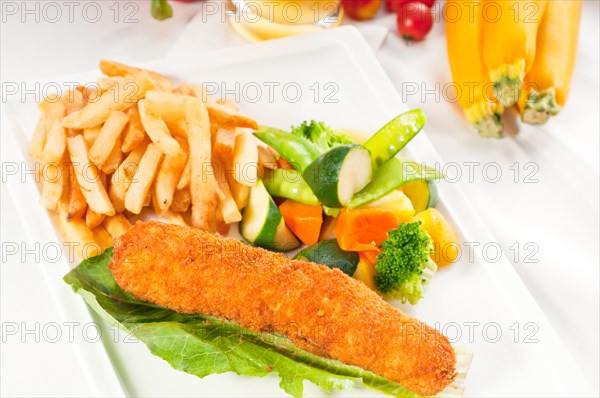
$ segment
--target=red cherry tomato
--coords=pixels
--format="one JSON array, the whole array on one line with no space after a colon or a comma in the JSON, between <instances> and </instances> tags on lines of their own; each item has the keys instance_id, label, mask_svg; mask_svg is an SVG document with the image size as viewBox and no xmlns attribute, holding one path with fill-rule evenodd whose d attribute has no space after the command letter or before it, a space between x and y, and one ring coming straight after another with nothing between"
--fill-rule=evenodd
<instances>
[{"instance_id":1,"label":"red cherry tomato","mask_svg":"<svg viewBox=\"0 0 600 398\"><path fill-rule=\"evenodd\" d=\"M420 2L424 4L428 7L430 8L434 5L436 0L385 0L385 6L388 12L392 12L397 13L400 9L403 4L413 2Z\"/></svg>"},{"instance_id":2,"label":"red cherry tomato","mask_svg":"<svg viewBox=\"0 0 600 398\"><path fill-rule=\"evenodd\" d=\"M433 17L429 8L421 2L410 2L402 5L397 16L397 29L404 39L411 41L418 41L423 40L432 28L433 24Z\"/></svg>"}]
</instances>

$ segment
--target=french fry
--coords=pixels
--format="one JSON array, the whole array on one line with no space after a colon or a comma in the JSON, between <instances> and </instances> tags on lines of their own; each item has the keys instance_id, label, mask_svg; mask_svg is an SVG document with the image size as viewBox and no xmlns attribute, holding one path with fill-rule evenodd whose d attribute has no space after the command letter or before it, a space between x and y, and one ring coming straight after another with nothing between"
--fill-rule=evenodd
<instances>
[{"instance_id":1,"label":"french fry","mask_svg":"<svg viewBox=\"0 0 600 398\"><path fill-rule=\"evenodd\" d=\"M29 150L30 155L37 159L41 159L43 155L43 151L46 140L46 123L47 117L46 113L42 113L34 131L32 139Z\"/></svg>"},{"instance_id":2,"label":"french fry","mask_svg":"<svg viewBox=\"0 0 600 398\"><path fill-rule=\"evenodd\" d=\"M145 100L148 104L148 110L157 115L166 119L176 120L185 118L185 108L182 103L189 101L189 96L184 96L173 93L166 93L155 91L147 91ZM223 127L246 127L254 129L258 129L258 124L253 119L241 114L237 108L232 108L231 106L222 104L212 101L208 101L206 105L211 121ZM201 91L201 86L195 85L192 89L196 97L203 101L202 98L206 97L205 93Z\"/></svg>"},{"instance_id":3,"label":"french fry","mask_svg":"<svg viewBox=\"0 0 600 398\"><path fill-rule=\"evenodd\" d=\"M128 115L119 111L112 111L103 126L98 136L89 151L89 159L100 168L106 162L109 157L129 119ZM120 144L117 149L120 151Z\"/></svg>"},{"instance_id":4,"label":"french fry","mask_svg":"<svg viewBox=\"0 0 600 398\"><path fill-rule=\"evenodd\" d=\"M233 101L214 100L203 86L184 83L175 88L168 77L154 72L110 61L102 60L99 67L107 77L99 77L95 88L79 86L62 95L51 94L40 103L41 116L35 129L29 151L33 157L43 162L44 178L40 203L50 210L59 210L59 228L66 239L75 243L77 257L84 258L99 254L130 228L131 224L126 216L140 214L145 206L153 205L154 212L169 222L181 225L189 225L211 232L228 233L230 224L242 220L241 211L248 202L250 188L261 174L259 169L278 167L275 154L257 144L253 137L237 129L245 128L258 129L257 121L241 113Z\"/></svg>"},{"instance_id":5,"label":"french fry","mask_svg":"<svg viewBox=\"0 0 600 398\"><path fill-rule=\"evenodd\" d=\"M125 199L127 191L133 179L139 168L139 163L146 150L147 144L142 142L142 145L131 151L125 159L111 176L111 182L109 190L109 196L117 212L121 212L125 210Z\"/></svg>"},{"instance_id":6,"label":"french fry","mask_svg":"<svg viewBox=\"0 0 600 398\"><path fill-rule=\"evenodd\" d=\"M104 226L100 225L94 228L92 232L95 240L99 245L101 250L103 251L112 246L113 244L112 236L109 233Z\"/></svg>"},{"instance_id":7,"label":"french fry","mask_svg":"<svg viewBox=\"0 0 600 398\"><path fill-rule=\"evenodd\" d=\"M222 103L212 101L208 101L206 104L207 109L210 117L211 123L215 123L222 127L226 127L231 128L235 127L250 128L254 130L258 129L258 123L253 119L240 113L236 106L236 109ZM206 97L203 87L199 85L193 85L192 88L195 94L195 96L202 99Z\"/></svg>"},{"instance_id":8,"label":"french fry","mask_svg":"<svg viewBox=\"0 0 600 398\"><path fill-rule=\"evenodd\" d=\"M228 183L231 193L240 212L246 205L249 197L250 187L239 183L235 178L233 155L235 142L235 138L238 133L236 130L222 129L222 128L218 130L213 148L213 153L222 160L226 179Z\"/></svg>"},{"instance_id":9,"label":"french fry","mask_svg":"<svg viewBox=\"0 0 600 398\"><path fill-rule=\"evenodd\" d=\"M52 113L53 109L54 108L62 103L62 99L61 96L56 93L51 93L42 100L38 105L38 109L43 112L46 113Z\"/></svg>"},{"instance_id":10,"label":"french fry","mask_svg":"<svg viewBox=\"0 0 600 398\"><path fill-rule=\"evenodd\" d=\"M102 94L109 90L103 91L97 84L93 87L85 86L78 86L79 91L82 93L84 101L84 107L91 103L98 101Z\"/></svg>"},{"instance_id":11,"label":"french fry","mask_svg":"<svg viewBox=\"0 0 600 398\"><path fill-rule=\"evenodd\" d=\"M233 154L234 176L235 180L241 184L251 187L257 184L256 183L258 178L258 149L257 144L253 136L244 133L236 135Z\"/></svg>"},{"instance_id":12,"label":"french fry","mask_svg":"<svg viewBox=\"0 0 600 398\"><path fill-rule=\"evenodd\" d=\"M184 120L163 119L168 128L172 135L178 137L182 138L187 139L188 135L186 121Z\"/></svg>"},{"instance_id":13,"label":"french fry","mask_svg":"<svg viewBox=\"0 0 600 398\"><path fill-rule=\"evenodd\" d=\"M141 100L138 104L139 111L142 124L148 135L155 145L165 154L171 156L176 156L181 152L181 148L179 144L172 136L167 126L163 120L149 111L145 100Z\"/></svg>"},{"instance_id":14,"label":"french fry","mask_svg":"<svg viewBox=\"0 0 600 398\"><path fill-rule=\"evenodd\" d=\"M106 217L103 224L105 228L111 236L114 239L118 238L126 232L131 228L131 224L123 214L119 213L112 216Z\"/></svg>"},{"instance_id":15,"label":"french fry","mask_svg":"<svg viewBox=\"0 0 600 398\"><path fill-rule=\"evenodd\" d=\"M45 98L38 106L38 108L47 115L46 122L46 135L51 130L56 120L57 121L62 121L66 114L67 110L64 98L57 94L51 94Z\"/></svg>"},{"instance_id":16,"label":"french fry","mask_svg":"<svg viewBox=\"0 0 600 398\"><path fill-rule=\"evenodd\" d=\"M218 104L228 108L235 112L239 112L239 108L237 106L232 100L228 99L217 99L216 102Z\"/></svg>"},{"instance_id":17,"label":"french fry","mask_svg":"<svg viewBox=\"0 0 600 398\"><path fill-rule=\"evenodd\" d=\"M99 67L102 72L108 76L126 76L140 72L142 69L111 61L105 60L100 60ZM169 92L173 90L173 87L170 79L165 76L153 71L147 71L159 89L163 91Z\"/></svg>"},{"instance_id":18,"label":"french fry","mask_svg":"<svg viewBox=\"0 0 600 398\"><path fill-rule=\"evenodd\" d=\"M42 176L42 193L39 201L42 206L51 211L55 211L61 198L66 190L66 182L69 178L68 173L68 167L62 162L45 163L43 167Z\"/></svg>"},{"instance_id":19,"label":"french fry","mask_svg":"<svg viewBox=\"0 0 600 398\"><path fill-rule=\"evenodd\" d=\"M61 160L65 152L66 146L66 132L60 123L60 121L56 120L47 134L42 157L44 161L50 163L57 162Z\"/></svg>"},{"instance_id":20,"label":"french fry","mask_svg":"<svg viewBox=\"0 0 600 398\"><path fill-rule=\"evenodd\" d=\"M258 123L253 119L229 108L223 105L215 103L216 104L207 105L208 112L211 120L223 127L234 127L249 128L254 130L258 129Z\"/></svg>"},{"instance_id":21,"label":"french fry","mask_svg":"<svg viewBox=\"0 0 600 398\"><path fill-rule=\"evenodd\" d=\"M240 211L245 208L247 204L249 199L250 191L251 187L241 184L236 181L232 172L227 172L227 178L232 195L235 201L237 206ZM233 169L233 165L229 165L230 169L231 170Z\"/></svg>"},{"instance_id":22,"label":"french fry","mask_svg":"<svg viewBox=\"0 0 600 398\"><path fill-rule=\"evenodd\" d=\"M188 224L180 213L176 213L170 210L166 210L162 215L162 217L170 223L182 226L188 226Z\"/></svg>"},{"instance_id":23,"label":"french fry","mask_svg":"<svg viewBox=\"0 0 600 398\"><path fill-rule=\"evenodd\" d=\"M66 147L66 130L57 128L56 125L57 121L60 124L63 118L65 117L67 109L65 103L65 97L55 97L60 99L60 101L50 103L47 107L48 114L46 128L46 142L44 148L44 152L46 152L49 159L54 157L58 162L62 157L57 156L60 151L64 154ZM50 141L53 141L48 149L46 149Z\"/></svg>"},{"instance_id":24,"label":"french fry","mask_svg":"<svg viewBox=\"0 0 600 398\"><path fill-rule=\"evenodd\" d=\"M103 92L107 91L117 84L123 84L125 79L121 76L110 76L108 77L101 77L97 80L97 84L100 90Z\"/></svg>"},{"instance_id":25,"label":"french fry","mask_svg":"<svg viewBox=\"0 0 600 398\"><path fill-rule=\"evenodd\" d=\"M139 168L134 176L134 180L130 185L125 197L125 209L134 214L138 214L140 213L150 189L152 183L162 160L163 154L159 147L155 143L150 143L147 147L145 152L139 164Z\"/></svg>"},{"instance_id":26,"label":"french fry","mask_svg":"<svg viewBox=\"0 0 600 398\"><path fill-rule=\"evenodd\" d=\"M189 151L191 159L190 187L192 203L192 214L191 221L193 226L209 232L215 232L216 228L216 223L215 210L217 206L216 189L216 183L212 169L211 158L211 144L210 125L208 113L203 103L199 100L195 98L190 98L186 103L186 118L188 125L188 135Z\"/></svg>"},{"instance_id":27,"label":"french fry","mask_svg":"<svg viewBox=\"0 0 600 398\"><path fill-rule=\"evenodd\" d=\"M159 215L163 214L171 205L176 188L186 164L187 158L187 151L185 150L176 156L165 156L158 170L152 189L152 195L155 212ZM187 145L183 140L179 143L183 147Z\"/></svg>"},{"instance_id":28,"label":"french fry","mask_svg":"<svg viewBox=\"0 0 600 398\"><path fill-rule=\"evenodd\" d=\"M191 205L191 194L189 188L185 188L180 190L176 190L174 194L173 201L171 205L171 211L182 213L187 211Z\"/></svg>"},{"instance_id":29,"label":"french fry","mask_svg":"<svg viewBox=\"0 0 600 398\"><path fill-rule=\"evenodd\" d=\"M212 104L216 103L214 99L207 91L205 86L201 84L194 84L190 86L186 84L185 90L189 92L191 91L191 95L197 97L202 102L206 105Z\"/></svg>"},{"instance_id":30,"label":"french fry","mask_svg":"<svg viewBox=\"0 0 600 398\"><path fill-rule=\"evenodd\" d=\"M183 189L189 186L191 169L191 157L189 156L188 155L187 160L179 180L176 188L179 189Z\"/></svg>"},{"instance_id":31,"label":"french fry","mask_svg":"<svg viewBox=\"0 0 600 398\"><path fill-rule=\"evenodd\" d=\"M219 202L219 210L223 221L227 224L241 221L242 216L232 195L227 181L226 172L226 163L217 156L213 156L213 162L217 176L216 175L217 186L216 191Z\"/></svg>"},{"instance_id":32,"label":"french fry","mask_svg":"<svg viewBox=\"0 0 600 398\"><path fill-rule=\"evenodd\" d=\"M87 204L81 190L76 176L72 165L70 165L69 180L69 198L67 210L67 220L71 221L75 219L80 219L86 214Z\"/></svg>"},{"instance_id":33,"label":"french fry","mask_svg":"<svg viewBox=\"0 0 600 398\"><path fill-rule=\"evenodd\" d=\"M106 216L103 214L97 213L88 207L85 217L86 224L88 228L93 229L102 224Z\"/></svg>"},{"instance_id":34,"label":"french fry","mask_svg":"<svg viewBox=\"0 0 600 398\"><path fill-rule=\"evenodd\" d=\"M99 135L102 128L102 126L97 126L95 127L83 129L83 134L84 140L87 146L90 148L92 147L95 141Z\"/></svg>"},{"instance_id":35,"label":"french fry","mask_svg":"<svg viewBox=\"0 0 600 398\"><path fill-rule=\"evenodd\" d=\"M87 227L84 220L80 219L69 221L65 210L63 206L58 206L58 227L61 234L66 245L73 250L76 257L80 259L84 259L98 255L101 253L101 247L95 240L93 232Z\"/></svg>"},{"instance_id":36,"label":"french fry","mask_svg":"<svg viewBox=\"0 0 600 398\"><path fill-rule=\"evenodd\" d=\"M66 113L69 114L73 113L82 109L85 105L84 95L83 95L82 91L76 88L76 89L68 91L64 98L66 103Z\"/></svg>"},{"instance_id":37,"label":"french fry","mask_svg":"<svg viewBox=\"0 0 600 398\"><path fill-rule=\"evenodd\" d=\"M94 211L102 214L111 215L115 215L115 210L109 198L104 186L101 182L98 169L92 164L90 164L88 157L88 150L84 140L80 134L76 136L67 138L67 145L69 150L70 158L82 192L90 208Z\"/></svg>"},{"instance_id":38,"label":"french fry","mask_svg":"<svg viewBox=\"0 0 600 398\"><path fill-rule=\"evenodd\" d=\"M116 85L106 92L102 94L100 98L94 102L88 103L84 108L65 117L62 121L62 125L67 128L79 129L97 126L105 122L108 118L112 111L123 111L143 97L147 91L154 88L154 84L147 72L142 71L127 77L122 85Z\"/></svg>"},{"instance_id":39,"label":"french fry","mask_svg":"<svg viewBox=\"0 0 600 398\"><path fill-rule=\"evenodd\" d=\"M163 118L169 130L172 134L183 138L187 138L187 126L185 122L186 115L185 112L185 102L189 100L192 97L175 93L167 93L156 91L148 91L145 100L148 111L157 116Z\"/></svg>"},{"instance_id":40,"label":"french fry","mask_svg":"<svg viewBox=\"0 0 600 398\"><path fill-rule=\"evenodd\" d=\"M277 159L274 153L266 147L259 145L258 148L258 160L259 170L269 169L278 169Z\"/></svg>"},{"instance_id":41,"label":"french fry","mask_svg":"<svg viewBox=\"0 0 600 398\"><path fill-rule=\"evenodd\" d=\"M145 133L144 128L141 122L140 116L137 104L136 104L128 108L127 112L129 116L129 123L125 131L124 136L123 142L121 148L122 152L128 153L138 147L144 140L146 134Z\"/></svg>"},{"instance_id":42,"label":"french fry","mask_svg":"<svg viewBox=\"0 0 600 398\"><path fill-rule=\"evenodd\" d=\"M108 175L113 174L120 164L122 159L121 142L122 141L120 137L118 137L116 142L108 157L102 165L102 172Z\"/></svg>"},{"instance_id":43,"label":"french fry","mask_svg":"<svg viewBox=\"0 0 600 398\"><path fill-rule=\"evenodd\" d=\"M226 224L225 222L221 220L217 220L217 223L216 232L222 236L228 236L230 231L230 224Z\"/></svg>"},{"instance_id":44,"label":"french fry","mask_svg":"<svg viewBox=\"0 0 600 398\"><path fill-rule=\"evenodd\" d=\"M140 71L140 69L135 67L130 66L120 63L114 61L106 60L100 60L99 64L99 68L101 72L110 77L117 76L126 76Z\"/></svg>"},{"instance_id":45,"label":"french fry","mask_svg":"<svg viewBox=\"0 0 600 398\"><path fill-rule=\"evenodd\" d=\"M76 89L68 91L64 98L66 103L66 114L70 114L78 111L83 108L86 104L81 88L77 87ZM81 133L81 130L77 129L66 129L66 136L68 137L76 135Z\"/></svg>"},{"instance_id":46,"label":"french fry","mask_svg":"<svg viewBox=\"0 0 600 398\"><path fill-rule=\"evenodd\" d=\"M181 84L176 88L172 91L175 93L188 96L193 96L195 95L190 85L185 82Z\"/></svg>"},{"instance_id":47,"label":"french fry","mask_svg":"<svg viewBox=\"0 0 600 398\"><path fill-rule=\"evenodd\" d=\"M236 130L227 129L219 128L215 136L213 147L213 153L217 154L223 160L232 158L235 144L235 138L237 134Z\"/></svg>"},{"instance_id":48,"label":"french fry","mask_svg":"<svg viewBox=\"0 0 600 398\"><path fill-rule=\"evenodd\" d=\"M145 100L148 111L155 115L165 119L178 120L185 119L186 116L185 111L185 102L190 98L179 94L162 92L153 90L146 92Z\"/></svg>"}]
</instances>

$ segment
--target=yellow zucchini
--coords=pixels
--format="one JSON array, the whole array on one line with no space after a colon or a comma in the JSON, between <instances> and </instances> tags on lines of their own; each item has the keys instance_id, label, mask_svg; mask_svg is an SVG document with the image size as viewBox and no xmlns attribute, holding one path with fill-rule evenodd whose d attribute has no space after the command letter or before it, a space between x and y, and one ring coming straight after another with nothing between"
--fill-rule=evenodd
<instances>
[{"instance_id":1,"label":"yellow zucchini","mask_svg":"<svg viewBox=\"0 0 600 398\"><path fill-rule=\"evenodd\" d=\"M480 135L488 137L501 137L503 129L502 120L503 106L494 100L490 89L492 85L487 71L481 61L482 56L481 45L482 17L481 13L482 3L465 0L447 0L446 5L448 12L456 12L457 18L446 18L446 27L447 47L453 82L455 86L457 98L469 121L475 125ZM469 12L473 13L472 18L468 18Z\"/></svg>"},{"instance_id":2,"label":"yellow zucchini","mask_svg":"<svg viewBox=\"0 0 600 398\"><path fill-rule=\"evenodd\" d=\"M484 0L483 5L483 58L484 64L494 85L494 95L506 107L513 105L519 98L526 72L534 63L536 47L536 34L544 13L546 5L546 0Z\"/></svg>"},{"instance_id":3,"label":"yellow zucchini","mask_svg":"<svg viewBox=\"0 0 600 398\"><path fill-rule=\"evenodd\" d=\"M523 122L533 124L545 123L550 116L556 115L565 104L569 90L575 62L582 5L582 0L553 0L548 2L545 13L538 31L537 44L537 52L533 66L526 76L524 85L519 103L519 108Z\"/></svg>"}]
</instances>

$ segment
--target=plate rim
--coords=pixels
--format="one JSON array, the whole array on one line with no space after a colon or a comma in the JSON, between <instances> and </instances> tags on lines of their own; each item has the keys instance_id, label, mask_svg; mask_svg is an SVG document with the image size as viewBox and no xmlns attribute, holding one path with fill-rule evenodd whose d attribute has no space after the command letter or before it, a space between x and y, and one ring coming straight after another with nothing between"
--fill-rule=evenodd
<instances>
[{"instance_id":1,"label":"plate rim","mask_svg":"<svg viewBox=\"0 0 600 398\"><path fill-rule=\"evenodd\" d=\"M399 108L407 109L391 80L357 29L352 26L343 26L331 30L265 42L229 47L186 57L186 61L207 69L219 64L237 64L240 60L269 58L267 54L276 49L275 57L306 50L313 50L335 44L343 46L354 60L364 79L370 86L377 87L376 94L386 106L389 115L396 115L388 104L399 104ZM517 294L513 291L504 298L511 303L515 313L527 312L543 323L543 327L569 360L569 365L593 395L593 390L544 313L531 293L503 253L502 259L491 266L479 255L481 262L487 264L487 270L493 273L496 280L519 290ZM109 350L104 343L89 345L77 340L75 344L75 350L89 385L96 396L128 396L125 382L121 379ZM29 242L46 241L49 235L60 240L50 214L36 202L39 194L35 184L21 184L17 188L15 179L9 179L6 184ZM71 288L62 282L63 273L69 269L68 260L61 259L65 268L58 272L58 267L41 267L44 279L62 319L96 322L91 311L84 302L70 292ZM454 196L453 200L444 202L444 206L456 221L470 218L470 223L459 222L459 230L463 237L474 235L481 241L495 241L492 234L472 208L468 199L456 184L440 184L440 197ZM24 154L16 141L12 118L7 110L7 104L2 103L2 131L10 131L4 139L9 142L8 159L19 162L28 162L28 155ZM413 144L411 150L421 162L424 157L441 162L441 158L425 134L421 133L413 142L418 143L418 147ZM131 64L137 66L159 69L182 57L165 57L158 59ZM41 79L34 81L73 81L74 75L90 75L91 71ZM40 225L33 227L25 213L32 204ZM24 202L17 193L24 188L28 194ZM65 287L69 293L75 300L65 300ZM460 202L464 206L457 206L455 202ZM206 54L212 62L207 61ZM469 224L468 228L462 224Z\"/></svg>"}]
</instances>

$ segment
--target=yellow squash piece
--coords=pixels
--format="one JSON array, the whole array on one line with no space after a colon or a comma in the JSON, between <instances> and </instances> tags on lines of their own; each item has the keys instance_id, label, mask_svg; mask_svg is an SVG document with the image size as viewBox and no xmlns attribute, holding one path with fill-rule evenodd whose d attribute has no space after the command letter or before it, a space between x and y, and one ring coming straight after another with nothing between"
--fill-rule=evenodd
<instances>
[{"instance_id":1,"label":"yellow squash piece","mask_svg":"<svg viewBox=\"0 0 600 398\"><path fill-rule=\"evenodd\" d=\"M448 221L444 218L442 214L434 208L430 208L415 215L411 221L420 221L422 227L430 236L434 243L434 251L432 258L439 267L444 267L454 262L458 257L460 253L460 249L458 235Z\"/></svg>"},{"instance_id":2,"label":"yellow squash piece","mask_svg":"<svg viewBox=\"0 0 600 398\"><path fill-rule=\"evenodd\" d=\"M532 66L535 58L536 46L536 36L546 8L546 0L484 0L482 9L483 19L483 60L493 84L494 95L506 107L513 105L519 99L525 75Z\"/></svg>"},{"instance_id":3,"label":"yellow squash piece","mask_svg":"<svg viewBox=\"0 0 600 398\"><path fill-rule=\"evenodd\" d=\"M556 115L565 104L569 90L575 62L582 5L582 0L553 0L548 2L545 13L538 31L536 57L532 68L526 76L522 93L519 103L519 108L523 122L533 124L545 123L550 116Z\"/></svg>"},{"instance_id":4,"label":"yellow squash piece","mask_svg":"<svg viewBox=\"0 0 600 398\"><path fill-rule=\"evenodd\" d=\"M384 209L391 210L398 219L403 222L408 220L415 215L415 210L409 197L404 193L399 190L394 190L381 198L359 207L359 209L362 208Z\"/></svg>"},{"instance_id":5,"label":"yellow squash piece","mask_svg":"<svg viewBox=\"0 0 600 398\"><path fill-rule=\"evenodd\" d=\"M367 285L371 289L377 292L378 291L375 283L375 279L376 271L373 263L367 259L368 258L361 254L359 263L355 272L353 276L356 279L361 281Z\"/></svg>"},{"instance_id":6,"label":"yellow squash piece","mask_svg":"<svg viewBox=\"0 0 600 398\"><path fill-rule=\"evenodd\" d=\"M503 107L494 100L490 89L492 85L489 76L488 72L482 64L481 38L482 30L482 3L465 0L447 0L446 5L448 12L456 13L457 18L446 17L446 26L447 47L453 82L455 86L457 98L468 119L477 129L480 135L487 137L501 137L503 129L502 120Z\"/></svg>"}]
</instances>

